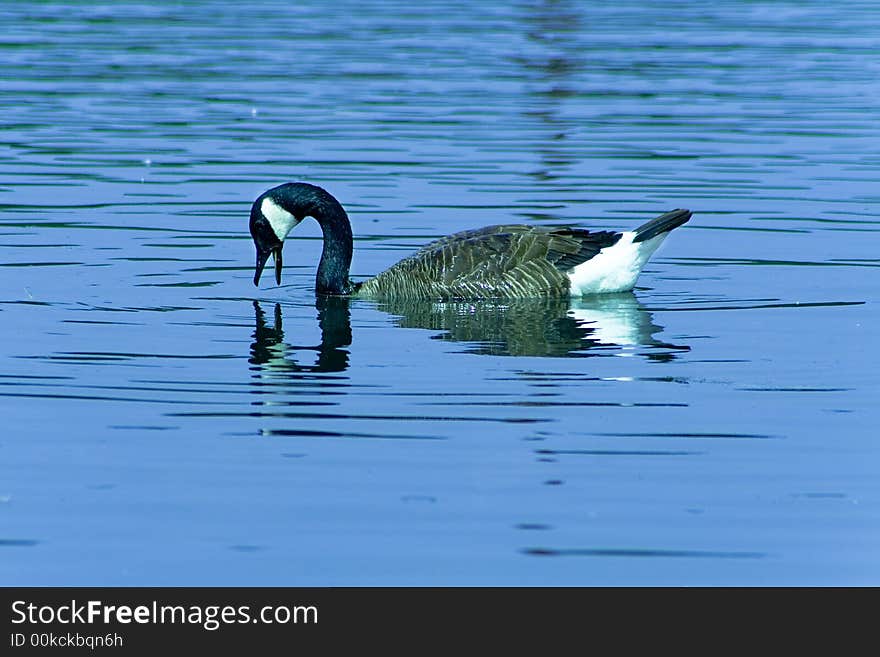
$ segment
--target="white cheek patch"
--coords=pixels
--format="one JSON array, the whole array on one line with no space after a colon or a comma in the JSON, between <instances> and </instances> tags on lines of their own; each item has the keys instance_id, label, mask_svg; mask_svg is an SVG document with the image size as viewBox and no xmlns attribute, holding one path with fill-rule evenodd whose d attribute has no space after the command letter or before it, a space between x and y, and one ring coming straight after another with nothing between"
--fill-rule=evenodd
<instances>
[{"instance_id":1,"label":"white cheek patch","mask_svg":"<svg viewBox=\"0 0 880 657\"><path fill-rule=\"evenodd\" d=\"M286 238L291 229L295 227L299 222L294 216L276 203L271 198L265 197L261 204L261 211L263 215L269 222L277 237L282 241Z\"/></svg>"}]
</instances>

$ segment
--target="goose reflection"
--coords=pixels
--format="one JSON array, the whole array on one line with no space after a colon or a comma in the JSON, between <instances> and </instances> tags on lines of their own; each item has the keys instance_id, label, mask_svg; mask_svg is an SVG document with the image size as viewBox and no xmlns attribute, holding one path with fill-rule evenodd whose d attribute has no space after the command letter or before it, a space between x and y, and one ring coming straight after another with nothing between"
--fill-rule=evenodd
<instances>
[{"instance_id":1,"label":"goose reflection","mask_svg":"<svg viewBox=\"0 0 880 657\"><path fill-rule=\"evenodd\" d=\"M672 361L678 352L688 351L690 347L667 343L655 337L662 329L631 292L575 300L563 299L536 299L466 302L413 301L355 302L370 305L392 316L395 326L439 331L432 339L463 343L465 353L505 356L581 357L597 355L639 355L651 360ZM342 372L349 367L349 346L352 341L349 298L318 297L316 303L322 343L310 346L295 346L285 342L281 306L275 304L273 325L269 324L259 302L254 302L256 321L249 362L263 370L281 375L297 373ZM302 365L295 357L304 351L317 352L315 365Z\"/></svg>"},{"instance_id":2,"label":"goose reflection","mask_svg":"<svg viewBox=\"0 0 880 657\"><path fill-rule=\"evenodd\" d=\"M257 300L253 302L255 314L255 327L249 362L265 372L274 372L281 375L285 374L331 372L344 372L349 366L349 351L343 348L351 344L352 338L348 299L332 297L318 297L315 302L318 313L318 321L321 332L321 341L319 345L297 346L286 343L284 339L283 323L281 305L276 303L274 309L274 324L268 325L265 314ZM317 358L315 364L309 365L300 364L296 359L296 353L304 351L316 352Z\"/></svg>"},{"instance_id":3,"label":"goose reflection","mask_svg":"<svg viewBox=\"0 0 880 657\"><path fill-rule=\"evenodd\" d=\"M643 347L651 348L643 355L652 360L671 360L677 351L688 351L689 347L666 343L653 336L663 330L631 292L580 299L534 299L469 302L428 302L406 301L382 302L375 304L378 309L395 316L397 326L408 328L423 328L441 331L434 339L468 344L467 353L492 355L572 357L613 353L617 355L635 355Z\"/></svg>"}]
</instances>

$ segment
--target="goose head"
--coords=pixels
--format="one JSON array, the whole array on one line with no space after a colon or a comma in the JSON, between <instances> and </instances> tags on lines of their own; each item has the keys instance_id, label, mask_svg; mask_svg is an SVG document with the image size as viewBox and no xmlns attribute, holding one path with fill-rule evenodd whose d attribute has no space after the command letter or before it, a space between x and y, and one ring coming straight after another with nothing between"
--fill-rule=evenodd
<instances>
[{"instance_id":1,"label":"goose head","mask_svg":"<svg viewBox=\"0 0 880 657\"><path fill-rule=\"evenodd\" d=\"M282 267L282 250L285 238L305 217L314 217L321 227L324 237L323 251L316 278L316 291L321 294L344 295L351 291L352 285L348 278L353 246L351 228L346 212L338 201L324 189L307 183L291 182L267 190L253 202L250 218L250 231L256 247L256 268L253 282L258 285L261 274L270 255L275 257L275 280L280 286Z\"/></svg>"},{"instance_id":2,"label":"goose head","mask_svg":"<svg viewBox=\"0 0 880 657\"><path fill-rule=\"evenodd\" d=\"M258 285L263 270L270 255L274 257L276 283L281 285L282 259L282 252L284 241L290 231L304 219L307 211L283 188L287 186L281 186L266 191L256 199L252 206L250 217L250 230L256 249L256 266L253 284Z\"/></svg>"}]
</instances>

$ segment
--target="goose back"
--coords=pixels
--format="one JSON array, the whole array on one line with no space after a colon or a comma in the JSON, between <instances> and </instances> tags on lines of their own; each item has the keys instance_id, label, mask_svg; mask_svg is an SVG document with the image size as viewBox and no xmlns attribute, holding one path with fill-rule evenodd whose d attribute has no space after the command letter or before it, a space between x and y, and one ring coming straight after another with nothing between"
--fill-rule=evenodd
<instances>
[{"instance_id":1,"label":"goose back","mask_svg":"<svg viewBox=\"0 0 880 657\"><path fill-rule=\"evenodd\" d=\"M428 298L445 299L563 297L569 295L570 283L568 272L618 241L622 235L618 232L522 225L496 225L479 229L463 231L435 240L380 274L358 285L355 293L360 297L408 299Z\"/></svg>"}]
</instances>

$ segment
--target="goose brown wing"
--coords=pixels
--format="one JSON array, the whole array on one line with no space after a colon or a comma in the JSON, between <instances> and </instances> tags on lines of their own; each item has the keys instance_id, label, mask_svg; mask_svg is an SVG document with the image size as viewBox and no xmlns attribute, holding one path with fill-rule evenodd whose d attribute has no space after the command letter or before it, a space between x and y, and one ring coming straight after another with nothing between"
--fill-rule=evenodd
<instances>
[{"instance_id":1,"label":"goose brown wing","mask_svg":"<svg viewBox=\"0 0 880 657\"><path fill-rule=\"evenodd\" d=\"M569 289L568 271L596 255L602 249L615 243L620 237L619 233L597 232L575 229L560 229L523 225L498 225L457 233L431 242L415 253L374 278L364 282L359 291L362 296L389 298L438 298L442 299L555 297L568 295Z\"/></svg>"}]
</instances>

